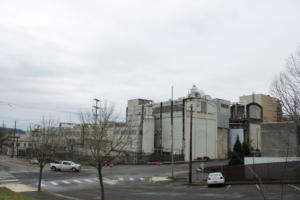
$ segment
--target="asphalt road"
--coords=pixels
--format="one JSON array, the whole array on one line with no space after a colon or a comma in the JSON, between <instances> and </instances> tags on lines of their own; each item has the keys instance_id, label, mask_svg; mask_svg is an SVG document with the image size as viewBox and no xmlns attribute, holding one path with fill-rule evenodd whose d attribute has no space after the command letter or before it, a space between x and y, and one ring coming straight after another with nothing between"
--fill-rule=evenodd
<instances>
[{"instance_id":1,"label":"asphalt road","mask_svg":"<svg viewBox=\"0 0 300 200\"><path fill-rule=\"evenodd\" d=\"M165 165L161 166L153 165L117 165L112 169L105 167L103 171L106 195L107 199L115 200L160 199L192 199L249 199L264 199L263 194L266 199L280 199L281 191L281 185L264 185L263 188L257 185L227 185L223 187L216 187L208 188L207 186L193 185L187 185L187 179L167 180L160 182L152 177L166 177L170 175L171 165ZM62 198L76 200L85 200L100 199L99 183L97 177L97 172L94 168L84 167L79 173L73 172L62 172L49 170L49 167L46 167L43 174L43 178L42 187L44 191L47 191ZM36 187L38 177L38 167L19 160L13 159L6 157L0 157L0 184L5 183L22 183ZM300 199L300 185L284 185L284 191L283 195L285 200ZM175 165L177 175L186 174L188 167L186 164ZM26 194L40 199L46 199L35 192L30 192ZM222 163L222 161L210 162L205 164L208 166ZM195 170L200 163L194 163ZM57 196L51 199L58 199Z\"/></svg>"}]
</instances>

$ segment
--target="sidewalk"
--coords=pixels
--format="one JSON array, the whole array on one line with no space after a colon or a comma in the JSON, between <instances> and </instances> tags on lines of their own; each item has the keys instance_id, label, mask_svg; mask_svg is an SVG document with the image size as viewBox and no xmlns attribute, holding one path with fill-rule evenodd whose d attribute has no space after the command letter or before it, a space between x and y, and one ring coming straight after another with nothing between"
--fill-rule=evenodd
<instances>
[{"instance_id":1,"label":"sidewalk","mask_svg":"<svg viewBox=\"0 0 300 200\"><path fill-rule=\"evenodd\" d=\"M38 200L70 200L69 198L65 198L54 194L42 191L43 192L25 192L21 193L23 194L30 197L34 198Z\"/></svg>"}]
</instances>

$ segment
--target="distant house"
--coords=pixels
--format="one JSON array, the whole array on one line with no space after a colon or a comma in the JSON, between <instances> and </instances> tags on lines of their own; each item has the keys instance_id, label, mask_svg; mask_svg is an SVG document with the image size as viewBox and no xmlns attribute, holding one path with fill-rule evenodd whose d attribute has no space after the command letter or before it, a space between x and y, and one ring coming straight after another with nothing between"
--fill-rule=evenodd
<instances>
[{"instance_id":1,"label":"distant house","mask_svg":"<svg viewBox=\"0 0 300 200\"><path fill-rule=\"evenodd\" d=\"M17 130L12 129L8 129L9 131L9 136L6 147L5 148L4 153L10 156L23 156L27 155L31 153L32 143L29 132L26 132L20 129L15 129Z\"/></svg>"}]
</instances>

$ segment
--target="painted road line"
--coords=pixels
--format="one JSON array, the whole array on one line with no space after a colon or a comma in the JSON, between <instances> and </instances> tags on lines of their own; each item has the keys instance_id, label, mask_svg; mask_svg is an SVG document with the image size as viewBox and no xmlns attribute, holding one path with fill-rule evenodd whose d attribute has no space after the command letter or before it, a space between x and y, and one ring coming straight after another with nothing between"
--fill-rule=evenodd
<instances>
[{"instance_id":1,"label":"painted road line","mask_svg":"<svg viewBox=\"0 0 300 200\"><path fill-rule=\"evenodd\" d=\"M228 185L225 190L226 193L231 187L231 185Z\"/></svg>"},{"instance_id":2,"label":"painted road line","mask_svg":"<svg viewBox=\"0 0 300 200\"><path fill-rule=\"evenodd\" d=\"M92 180L99 182L99 178L93 178Z\"/></svg>"},{"instance_id":3,"label":"painted road line","mask_svg":"<svg viewBox=\"0 0 300 200\"><path fill-rule=\"evenodd\" d=\"M51 181L50 184L57 186L59 184L53 181Z\"/></svg>"},{"instance_id":4,"label":"painted road line","mask_svg":"<svg viewBox=\"0 0 300 200\"><path fill-rule=\"evenodd\" d=\"M8 179L6 180L0 180L0 183L9 182L15 182L20 180L18 179Z\"/></svg>"},{"instance_id":5,"label":"painted road line","mask_svg":"<svg viewBox=\"0 0 300 200\"><path fill-rule=\"evenodd\" d=\"M146 179L144 178L140 178L141 181L144 181Z\"/></svg>"},{"instance_id":6,"label":"painted road line","mask_svg":"<svg viewBox=\"0 0 300 200\"><path fill-rule=\"evenodd\" d=\"M63 180L64 181L60 181L66 184L70 184L70 182Z\"/></svg>"},{"instance_id":7,"label":"painted road line","mask_svg":"<svg viewBox=\"0 0 300 200\"><path fill-rule=\"evenodd\" d=\"M0 177L0 179L6 179L15 178L12 176L4 176Z\"/></svg>"},{"instance_id":8,"label":"painted road line","mask_svg":"<svg viewBox=\"0 0 300 200\"><path fill-rule=\"evenodd\" d=\"M134 181L134 178L129 178L130 181Z\"/></svg>"},{"instance_id":9,"label":"painted road line","mask_svg":"<svg viewBox=\"0 0 300 200\"><path fill-rule=\"evenodd\" d=\"M295 189L300 191L300 188L294 185L288 184L288 186Z\"/></svg>"},{"instance_id":10,"label":"painted road line","mask_svg":"<svg viewBox=\"0 0 300 200\"><path fill-rule=\"evenodd\" d=\"M260 187L257 183L256 186L257 190L260 190Z\"/></svg>"},{"instance_id":11,"label":"painted road line","mask_svg":"<svg viewBox=\"0 0 300 200\"><path fill-rule=\"evenodd\" d=\"M172 180L167 177L152 177L151 180L153 182L157 182L166 181L170 181Z\"/></svg>"},{"instance_id":12,"label":"painted road line","mask_svg":"<svg viewBox=\"0 0 300 200\"><path fill-rule=\"evenodd\" d=\"M121 181L123 181L125 179L121 177L117 178Z\"/></svg>"},{"instance_id":13,"label":"painted road line","mask_svg":"<svg viewBox=\"0 0 300 200\"><path fill-rule=\"evenodd\" d=\"M88 179L85 179L83 180L90 183L93 182L92 180Z\"/></svg>"},{"instance_id":14,"label":"painted road line","mask_svg":"<svg viewBox=\"0 0 300 200\"><path fill-rule=\"evenodd\" d=\"M77 183L83 183L81 181L74 179L73 181Z\"/></svg>"},{"instance_id":15,"label":"painted road line","mask_svg":"<svg viewBox=\"0 0 300 200\"><path fill-rule=\"evenodd\" d=\"M65 199L76 200L80 200L80 199L73 197L60 194L56 193L52 193L56 196L63 197Z\"/></svg>"}]
</instances>

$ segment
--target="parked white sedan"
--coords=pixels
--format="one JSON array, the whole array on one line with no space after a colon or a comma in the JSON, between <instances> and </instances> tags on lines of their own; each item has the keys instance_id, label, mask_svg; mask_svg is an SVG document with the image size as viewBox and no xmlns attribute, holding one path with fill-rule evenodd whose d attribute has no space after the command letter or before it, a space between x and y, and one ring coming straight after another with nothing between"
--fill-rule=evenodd
<instances>
[{"instance_id":1,"label":"parked white sedan","mask_svg":"<svg viewBox=\"0 0 300 200\"><path fill-rule=\"evenodd\" d=\"M215 185L224 185L225 183L225 179L222 174L221 172L215 172L213 173L209 173L207 179L207 184L208 186Z\"/></svg>"}]
</instances>

